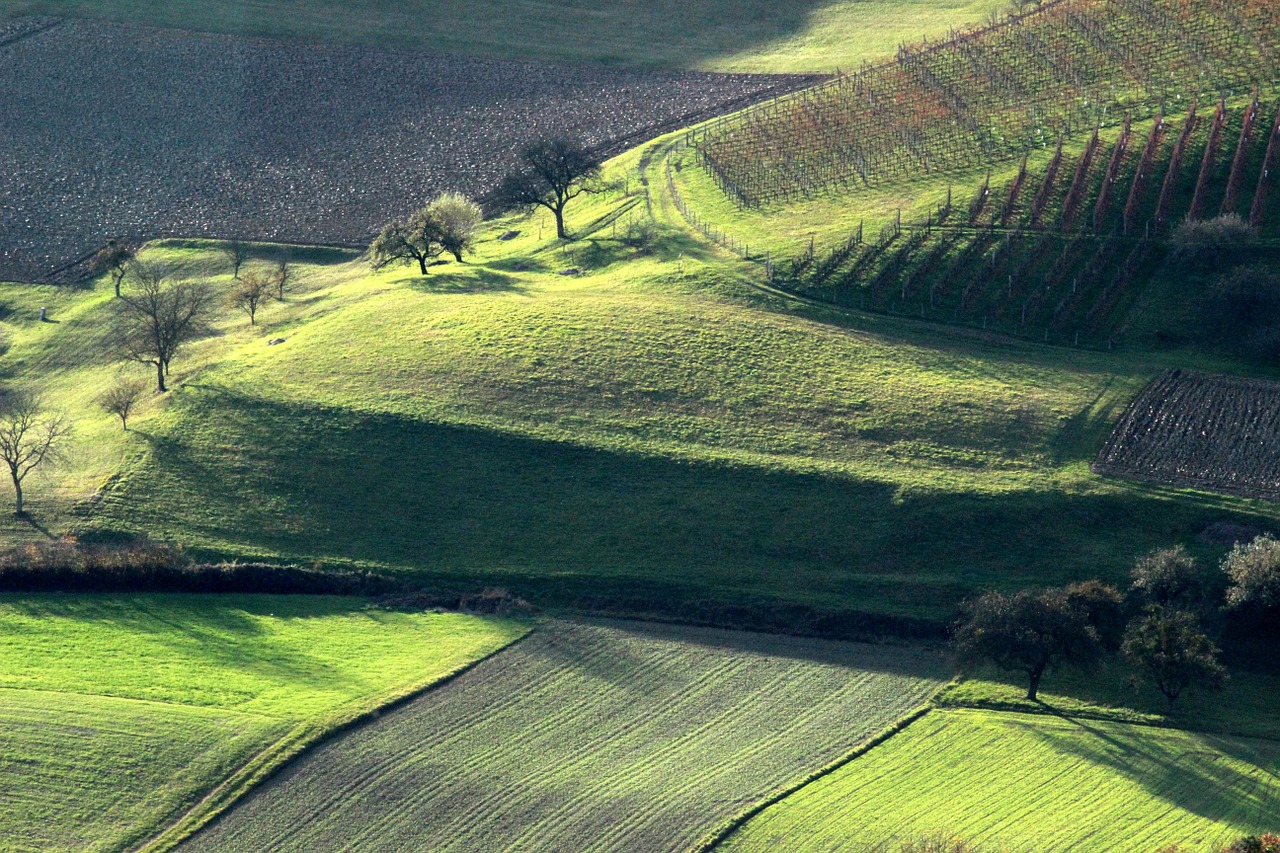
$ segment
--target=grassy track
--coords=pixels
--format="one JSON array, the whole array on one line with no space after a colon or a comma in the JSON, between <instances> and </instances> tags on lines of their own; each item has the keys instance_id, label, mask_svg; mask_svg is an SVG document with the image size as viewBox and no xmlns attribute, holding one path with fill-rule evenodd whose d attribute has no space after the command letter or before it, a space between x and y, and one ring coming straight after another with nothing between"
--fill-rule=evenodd
<instances>
[{"instance_id":1,"label":"grassy track","mask_svg":"<svg viewBox=\"0 0 1280 853\"><path fill-rule=\"evenodd\" d=\"M889 838L936 831L954 832L979 844L1017 851L1150 850L1175 841L1184 850L1214 850L1238 835L1268 829L1280 807L1280 742L1213 736L1150 727L1019 714L976 711L935 711L876 749L761 813L720 848L728 853L751 851L859 851Z\"/></svg>"},{"instance_id":2,"label":"grassy track","mask_svg":"<svg viewBox=\"0 0 1280 853\"><path fill-rule=\"evenodd\" d=\"M974 24L1008 5L1004 0L806 0L802 2L707 0L687 2L636 0L608 3L579 0L550 4L527 0L466 2L462 0L404 3L387 0L309 0L305 3L238 1L212 4L189 0L166 4L144 0L0 0L0 15L28 13L92 17L192 29L414 48L506 59L527 59L771 73L828 72L892 53L902 42L943 35L951 28Z\"/></svg>"},{"instance_id":3,"label":"grassy track","mask_svg":"<svg viewBox=\"0 0 1280 853\"><path fill-rule=\"evenodd\" d=\"M237 782L212 802L221 802L252 777L240 768L264 769L337 725L438 679L520 636L525 627L467 616L408 614L363 609L359 601L321 596L6 596L0 600L0 811L0 851L121 851L153 835L230 777Z\"/></svg>"},{"instance_id":4,"label":"grassy track","mask_svg":"<svg viewBox=\"0 0 1280 853\"><path fill-rule=\"evenodd\" d=\"M600 850L681 851L747 804L840 755L925 699L937 687L944 672L940 657L906 648L856 646L686 629L554 623L423 700L397 710L302 759L188 844L182 851L428 849L433 851Z\"/></svg>"}]
</instances>

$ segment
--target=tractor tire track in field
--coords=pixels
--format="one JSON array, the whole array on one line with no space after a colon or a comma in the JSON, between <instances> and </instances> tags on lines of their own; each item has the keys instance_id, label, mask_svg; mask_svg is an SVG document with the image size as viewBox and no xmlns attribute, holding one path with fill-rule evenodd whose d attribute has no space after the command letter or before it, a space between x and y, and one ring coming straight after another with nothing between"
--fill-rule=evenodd
<instances>
[{"instance_id":1,"label":"tractor tire track in field","mask_svg":"<svg viewBox=\"0 0 1280 853\"><path fill-rule=\"evenodd\" d=\"M838 758L923 702L947 677L943 658L929 650L826 642L709 630L620 623L553 623L451 683L305 756L179 849L186 851L509 851L684 850L752 803Z\"/></svg>"},{"instance_id":2,"label":"tractor tire track in field","mask_svg":"<svg viewBox=\"0 0 1280 853\"><path fill-rule=\"evenodd\" d=\"M1146 387L1131 404L1101 452L1093 467L1098 473L1158 483L1272 500L1280 499L1280 383L1171 369Z\"/></svg>"},{"instance_id":3,"label":"tractor tire track in field","mask_svg":"<svg viewBox=\"0 0 1280 853\"><path fill-rule=\"evenodd\" d=\"M199 33L87 21L28 18L0 25L0 280L47 278L113 237L137 240L168 236L254 239L363 246L382 224L448 189L483 197L514 163L518 149L541 136L568 135L606 152L813 82L817 77L643 71L520 63Z\"/></svg>"}]
</instances>

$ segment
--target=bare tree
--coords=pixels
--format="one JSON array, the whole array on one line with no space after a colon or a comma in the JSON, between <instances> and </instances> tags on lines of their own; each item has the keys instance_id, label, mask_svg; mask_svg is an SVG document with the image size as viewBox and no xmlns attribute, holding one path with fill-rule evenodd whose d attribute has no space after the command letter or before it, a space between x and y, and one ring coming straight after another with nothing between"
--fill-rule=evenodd
<instances>
[{"instance_id":1,"label":"bare tree","mask_svg":"<svg viewBox=\"0 0 1280 853\"><path fill-rule=\"evenodd\" d=\"M225 242L222 246L221 251L223 255L232 266L234 278L239 279L241 266L248 260L250 253L249 245L238 239L233 239Z\"/></svg>"},{"instance_id":2,"label":"bare tree","mask_svg":"<svg viewBox=\"0 0 1280 853\"><path fill-rule=\"evenodd\" d=\"M483 211L476 202L459 193L444 193L433 200L427 207L427 213L435 222L441 245L445 251L450 252L460 264L463 260L463 252L472 249L475 233L479 225L483 220Z\"/></svg>"},{"instance_id":3,"label":"bare tree","mask_svg":"<svg viewBox=\"0 0 1280 853\"><path fill-rule=\"evenodd\" d=\"M521 151L519 167L506 175L495 192L494 197L499 204L529 210L541 206L551 211L555 217L558 237L563 240L569 238L564 223L564 209L568 202L585 193L599 192L602 188L599 182L601 162L588 148L563 138L538 141Z\"/></svg>"},{"instance_id":4,"label":"bare tree","mask_svg":"<svg viewBox=\"0 0 1280 853\"><path fill-rule=\"evenodd\" d=\"M58 457L61 443L72 431L71 425L64 415L47 411L38 395L25 391L12 391L0 397L0 458L7 465L15 493L15 516L25 515L22 483L28 474L44 462Z\"/></svg>"},{"instance_id":5,"label":"bare tree","mask_svg":"<svg viewBox=\"0 0 1280 853\"><path fill-rule=\"evenodd\" d=\"M290 252L286 249L281 251L276 257L272 280L275 287L277 300L284 301L289 290L289 286L293 271Z\"/></svg>"},{"instance_id":6,"label":"bare tree","mask_svg":"<svg viewBox=\"0 0 1280 853\"><path fill-rule=\"evenodd\" d=\"M417 261L422 275L427 275L427 263L444 252L439 225L431 215L428 208L424 207L409 215L405 220L388 223L369 246L369 258L374 269L379 269L398 261Z\"/></svg>"},{"instance_id":7,"label":"bare tree","mask_svg":"<svg viewBox=\"0 0 1280 853\"><path fill-rule=\"evenodd\" d=\"M212 297L207 287L191 282L168 283L170 269L158 264L137 262L130 267L139 284L121 297L124 307L118 332L121 347L128 358L156 369L158 392L166 392L165 378L169 371L170 362L182 346L202 331L202 323L211 305Z\"/></svg>"},{"instance_id":8,"label":"bare tree","mask_svg":"<svg viewBox=\"0 0 1280 853\"><path fill-rule=\"evenodd\" d=\"M113 385L100 394L97 400L99 407L108 413L117 416L121 420L123 429L127 431L127 422L130 415L145 393L146 389L146 383L138 379L122 379L117 380Z\"/></svg>"},{"instance_id":9,"label":"bare tree","mask_svg":"<svg viewBox=\"0 0 1280 853\"><path fill-rule=\"evenodd\" d=\"M121 283L135 257L134 248L112 239L92 257L91 268L94 273L99 274L109 272L113 282L116 297L121 296Z\"/></svg>"},{"instance_id":10,"label":"bare tree","mask_svg":"<svg viewBox=\"0 0 1280 853\"><path fill-rule=\"evenodd\" d=\"M266 277L256 272L248 272L239 282L229 295L229 299L232 305L248 315L252 326L256 323L256 312L262 303L269 297L272 284Z\"/></svg>"}]
</instances>

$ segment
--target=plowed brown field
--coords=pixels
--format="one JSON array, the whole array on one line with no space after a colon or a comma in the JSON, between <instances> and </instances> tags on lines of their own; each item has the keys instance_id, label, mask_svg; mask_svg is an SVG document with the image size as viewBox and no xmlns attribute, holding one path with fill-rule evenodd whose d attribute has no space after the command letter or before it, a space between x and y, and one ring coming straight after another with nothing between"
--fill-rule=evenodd
<instances>
[{"instance_id":1,"label":"plowed brown field","mask_svg":"<svg viewBox=\"0 0 1280 853\"><path fill-rule=\"evenodd\" d=\"M1099 473L1258 498L1280 500L1280 383L1171 369L1148 386L1135 399L1105 445L1093 468Z\"/></svg>"}]
</instances>

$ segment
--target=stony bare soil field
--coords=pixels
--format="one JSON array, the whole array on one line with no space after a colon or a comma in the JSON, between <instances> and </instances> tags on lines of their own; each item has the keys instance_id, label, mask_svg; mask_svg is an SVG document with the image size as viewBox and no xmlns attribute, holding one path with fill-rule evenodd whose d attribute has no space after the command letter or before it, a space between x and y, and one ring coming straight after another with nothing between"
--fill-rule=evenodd
<instances>
[{"instance_id":1,"label":"stony bare soil field","mask_svg":"<svg viewBox=\"0 0 1280 853\"><path fill-rule=\"evenodd\" d=\"M522 144L544 135L567 134L608 150L797 86L813 78L639 71L516 63L214 35L100 23L35 19L0 23L0 260L0 279L37 279L80 258L110 237L202 236L350 244L364 243L382 222L449 188L481 196L496 183Z\"/></svg>"},{"instance_id":2,"label":"stony bare soil field","mask_svg":"<svg viewBox=\"0 0 1280 853\"><path fill-rule=\"evenodd\" d=\"M181 849L185 851L469 851L680 851L688 848L748 805L834 760L926 699L945 677L942 657L924 650L834 643L684 628L552 623L456 680L309 754Z\"/></svg>"},{"instance_id":3,"label":"stony bare soil field","mask_svg":"<svg viewBox=\"0 0 1280 853\"><path fill-rule=\"evenodd\" d=\"M1135 399L1109 439L1093 468L1100 473L1267 499L1280 499L1280 383L1172 370L1155 380Z\"/></svg>"}]
</instances>

